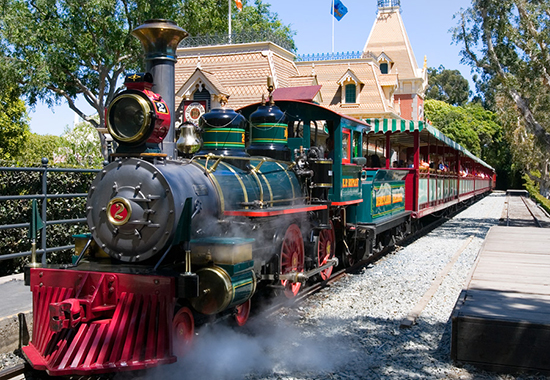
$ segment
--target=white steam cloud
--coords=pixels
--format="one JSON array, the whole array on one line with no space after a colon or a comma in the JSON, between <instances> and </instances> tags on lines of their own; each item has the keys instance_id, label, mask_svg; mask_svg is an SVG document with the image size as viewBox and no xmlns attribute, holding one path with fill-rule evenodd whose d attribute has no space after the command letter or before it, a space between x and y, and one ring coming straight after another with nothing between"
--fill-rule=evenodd
<instances>
[{"instance_id":1,"label":"white steam cloud","mask_svg":"<svg viewBox=\"0 0 550 380\"><path fill-rule=\"evenodd\" d=\"M335 337L309 335L286 319L266 318L258 314L242 328L231 327L224 323L203 326L199 329L191 351L176 363L154 369L146 374L144 379L183 380L233 380L271 376L275 373L282 374L300 372L332 372L349 359L349 353L342 344L335 344Z\"/></svg>"}]
</instances>

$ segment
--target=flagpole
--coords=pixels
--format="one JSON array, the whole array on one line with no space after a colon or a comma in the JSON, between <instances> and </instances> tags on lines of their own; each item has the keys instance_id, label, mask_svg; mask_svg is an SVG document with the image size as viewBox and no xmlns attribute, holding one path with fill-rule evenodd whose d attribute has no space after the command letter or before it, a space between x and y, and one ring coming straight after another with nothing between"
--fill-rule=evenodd
<instances>
[{"instance_id":1,"label":"flagpole","mask_svg":"<svg viewBox=\"0 0 550 380\"><path fill-rule=\"evenodd\" d=\"M228 0L228 35L229 43L231 43L232 27L231 7L231 1L233 0Z\"/></svg>"},{"instance_id":2,"label":"flagpole","mask_svg":"<svg viewBox=\"0 0 550 380\"><path fill-rule=\"evenodd\" d=\"M331 13L332 17L332 53L334 53L334 21L335 17L334 12L334 0L332 0L332 9Z\"/></svg>"}]
</instances>

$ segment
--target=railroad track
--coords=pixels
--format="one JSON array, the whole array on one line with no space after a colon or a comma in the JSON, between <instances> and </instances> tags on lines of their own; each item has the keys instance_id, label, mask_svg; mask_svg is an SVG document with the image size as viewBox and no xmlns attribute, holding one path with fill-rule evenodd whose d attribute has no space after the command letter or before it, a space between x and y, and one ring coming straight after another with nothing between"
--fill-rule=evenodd
<instances>
[{"instance_id":1,"label":"railroad track","mask_svg":"<svg viewBox=\"0 0 550 380\"><path fill-rule=\"evenodd\" d=\"M6 368L0 371L0 380L19 380L26 379L25 374L29 369L27 365L23 364L18 364L14 366Z\"/></svg>"},{"instance_id":2,"label":"railroad track","mask_svg":"<svg viewBox=\"0 0 550 380\"><path fill-rule=\"evenodd\" d=\"M523 195L519 196L512 196L508 195L506 202L506 226L518 226L537 227L541 228L550 227L550 219L536 207L529 198Z\"/></svg>"}]
</instances>

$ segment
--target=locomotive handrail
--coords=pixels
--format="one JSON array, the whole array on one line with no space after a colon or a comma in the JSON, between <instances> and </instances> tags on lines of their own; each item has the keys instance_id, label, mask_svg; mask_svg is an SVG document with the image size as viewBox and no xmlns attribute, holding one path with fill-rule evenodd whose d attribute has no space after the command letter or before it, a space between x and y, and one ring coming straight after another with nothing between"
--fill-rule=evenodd
<instances>
[{"instance_id":1,"label":"locomotive handrail","mask_svg":"<svg viewBox=\"0 0 550 380\"><path fill-rule=\"evenodd\" d=\"M210 174L214 172L221 161L226 160L235 160L248 161L257 160L261 162L253 168L252 166L252 170L257 172L263 163L268 162L282 163L289 164L289 162L270 158L266 157L259 157L225 156L220 156L210 153L206 155L196 155L191 158L189 162L192 162L198 159L207 159L204 166L206 174ZM216 159L216 161L211 168L208 168L208 163L210 159ZM291 163L288 167L290 170L294 163Z\"/></svg>"},{"instance_id":2,"label":"locomotive handrail","mask_svg":"<svg viewBox=\"0 0 550 380\"><path fill-rule=\"evenodd\" d=\"M42 208L40 214L43 224L41 231L41 248L36 250L37 253L42 254L42 264L46 264L47 253L51 253L75 248L75 244L55 247L47 247L47 226L63 224L75 224L85 222L87 218L80 218L53 220L47 220L47 199L76 198L82 198L87 196L87 193L48 194L47 177L48 172L67 173L98 173L100 169L61 168L53 168L48 166L48 159L42 158L42 166L38 167L0 167L0 172L36 172L41 173L41 193L37 194L23 195L8 195L0 196L0 202L4 201L19 200L42 200ZM23 257L32 255L32 251L24 251L22 252L4 254L0 254L0 261ZM0 225L0 231L12 229L30 229L30 222L19 223Z\"/></svg>"}]
</instances>

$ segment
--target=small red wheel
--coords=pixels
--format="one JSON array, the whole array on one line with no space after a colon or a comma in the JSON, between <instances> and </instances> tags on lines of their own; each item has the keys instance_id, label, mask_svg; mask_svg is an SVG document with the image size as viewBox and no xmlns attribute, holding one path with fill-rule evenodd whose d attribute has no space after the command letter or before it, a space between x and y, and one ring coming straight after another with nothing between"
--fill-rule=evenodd
<instances>
[{"instance_id":1,"label":"small red wheel","mask_svg":"<svg viewBox=\"0 0 550 380\"><path fill-rule=\"evenodd\" d=\"M318 259L318 263L319 267L326 264L329 260L333 258L335 253L335 235L334 228L331 221L330 223L331 229L322 230L319 234L317 245ZM331 275L333 270L332 266L320 272L320 275L323 280L327 280Z\"/></svg>"},{"instance_id":2,"label":"small red wheel","mask_svg":"<svg viewBox=\"0 0 550 380\"><path fill-rule=\"evenodd\" d=\"M242 304L236 307L236 312L234 316L236 324L239 326L244 326L247 321L249 317L251 305L251 301L250 299L248 300Z\"/></svg>"},{"instance_id":3,"label":"small red wheel","mask_svg":"<svg viewBox=\"0 0 550 380\"><path fill-rule=\"evenodd\" d=\"M194 319L191 310L186 307L182 307L176 314L173 319L173 349L175 356L182 357L190 350L194 335Z\"/></svg>"},{"instance_id":4,"label":"small red wheel","mask_svg":"<svg viewBox=\"0 0 550 380\"><path fill-rule=\"evenodd\" d=\"M280 261L280 273L284 274L292 272L304 272L304 245L302 235L300 229L296 224L292 224L287 228L281 248ZM301 282L296 282L294 283L287 280L280 280L284 288L285 288L284 293L289 298L296 296L301 287Z\"/></svg>"}]
</instances>

